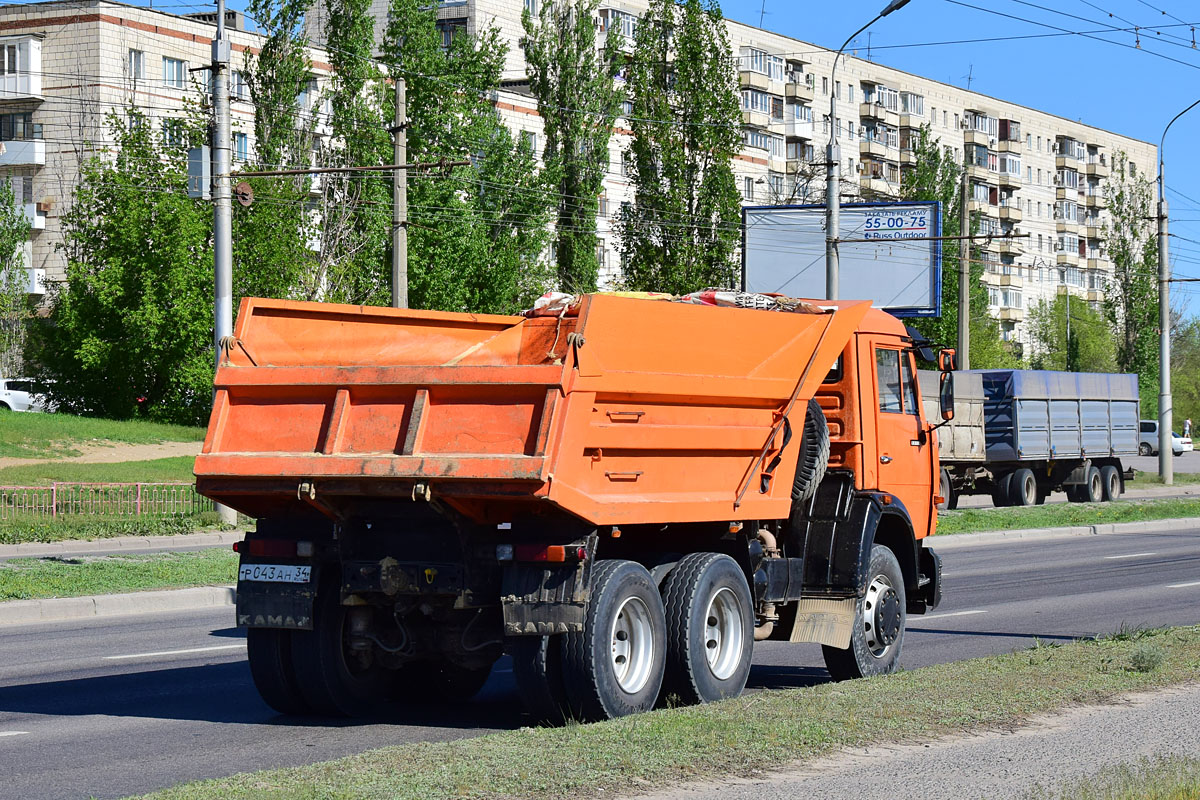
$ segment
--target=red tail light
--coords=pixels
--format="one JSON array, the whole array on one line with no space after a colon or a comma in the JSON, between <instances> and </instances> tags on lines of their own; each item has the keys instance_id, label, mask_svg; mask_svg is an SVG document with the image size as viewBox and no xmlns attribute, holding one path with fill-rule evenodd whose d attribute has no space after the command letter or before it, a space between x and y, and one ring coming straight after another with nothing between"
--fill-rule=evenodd
<instances>
[{"instance_id":1,"label":"red tail light","mask_svg":"<svg viewBox=\"0 0 1200 800\"><path fill-rule=\"evenodd\" d=\"M243 542L243 549L239 551L255 557L268 557L293 558L297 556L296 541L292 540L266 539L253 539Z\"/></svg>"}]
</instances>

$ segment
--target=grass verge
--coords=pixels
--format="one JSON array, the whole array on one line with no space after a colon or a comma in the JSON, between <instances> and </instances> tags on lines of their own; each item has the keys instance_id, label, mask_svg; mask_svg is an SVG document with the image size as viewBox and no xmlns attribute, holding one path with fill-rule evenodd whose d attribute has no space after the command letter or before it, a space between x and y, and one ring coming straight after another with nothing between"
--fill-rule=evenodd
<instances>
[{"instance_id":1,"label":"grass verge","mask_svg":"<svg viewBox=\"0 0 1200 800\"><path fill-rule=\"evenodd\" d=\"M1053 790L1037 789L1028 796L1030 800L1193 800L1200 797L1200 759L1177 756L1142 761L1135 765L1123 765L1107 767L1094 776L1069 783Z\"/></svg>"},{"instance_id":2,"label":"grass verge","mask_svg":"<svg viewBox=\"0 0 1200 800\"><path fill-rule=\"evenodd\" d=\"M1156 472L1139 470L1134 481L1128 484L1126 488L1137 488L1148 485L1163 485L1162 477ZM1186 473L1174 472L1173 477L1173 486L1179 487L1190 486L1200 483L1200 473Z\"/></svg>"},{"instance_id":3,"label":"grass verge","mask_svg":"<svg viewBox=\"0 0 1200 800\"><path fill-rule=\"evenodd\" d=\"M1100 702L1121 693L1195 681L1200 664L1200 625L1034 649L988 658L941 665L882 678L778 691L766 691L707 706L662 710L600 724L550 729L522 729L466 740L398 746L299 768L279 769L178 786L146 796L158 800L234 799L400 798L575 798L629 794L697 779L756 774L845 747L888 742L913 742L969 730L1016 724L1026 717L1076 704ZM1155 669L1140 672L1129 663L1134 648L1151 642L1165 654Z\"/></svg>"},{"instance_id":4,"label":"grass verge","mask_svg":"<svg viewBox=\"0 0 1200 800\"><path fill-rule=\"evenodd\" d=\"M78 446L111 443L144 444L203 441L205 428L156 423L138 420L117 421L55 413L21 413L11 412L3 414L3 423L0 427L0 456L25 458L67 456L78 455Z\"/></svg>"},{"instance_id":5,"label":"grass verge","mask_svg":"<svg viewBox=\"0 0 1200 800\"><path fill-rule=\"evenodd\" d=\"M0 563L0 601L78 596L197 586L230 584L236 581L238 557L230 549L214 549L196 552L146 554L67 558L19 558Z\"/></svg>"},{"instance_id":6,"label":"grass verge","mask_svg":"<svg viewBox=\"0 0 1200 800\"><path fill-rule=\"evenodd\" d=\"M49 462L0 468L0 485L15 486L44 486L55 482L112 483L150 483L179 482L192 483L195 479L192 471L195 459L192 455L158 459L109 463Z\"/></svg>"},{"instance_id":7,"label":"grass verge","mask_svg":"<svg viewBox=\"0 0 1200 800\"><path fill-rule=\"evenodd\" d=\"M965 509L938 512L938 534L949 534L1012 529L1045 528L1178 518L1200 517L1200 498L1163 498L1165 499L1123 500L1113 503L1068 503L1051 505L997 509Z\"/></svg>"},{"instance_id":8,"label":"grass verge","mask_svg":"<svg viewBox=\"0 0 1200 800\"><path fill-rule=\"evenodd\" d=\"M102 539L123 536L160 536L192 533L205 530L218 530L222 527L217 513L213 511L187 515L145 515L134 517L110 517L83 515L50 518L38 516L19 516L13 519L0 520L0 544L43 543L72 540ZM239 524L252 524L248 520L240 519Z\"/></svg>"}]
</instances>

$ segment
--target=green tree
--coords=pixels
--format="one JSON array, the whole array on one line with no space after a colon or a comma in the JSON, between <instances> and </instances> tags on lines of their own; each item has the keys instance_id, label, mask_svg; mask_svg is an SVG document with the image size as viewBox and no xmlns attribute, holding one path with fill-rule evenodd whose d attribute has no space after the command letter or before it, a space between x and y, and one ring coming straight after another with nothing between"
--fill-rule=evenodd
<instances>
[{"instance_id":1,"label":"green tree","mask_svg":"<svg viewBox=\"0 0 1200 800\"><path fill-rule=\"evenodd\" d=\"M959 185L962 169L932 135L929 124L923 124L911 142L915 164L903 173L900 196L905 201L940 201L942 213L942 230L947 235L958 235L962 206ZM1012 368L1020 365L1020 360L1002 339L998 323L987 313L988 301L987 291L982 282L983 263L971 258L969 265L969 302L970 366L974 368ZM969 251L968 243L947 241L943 243L941 317L913 319L910 324L932 341L943 347L955 347L958 339L960 258ZM973 234L978 228L978 220L972 220L969 228Z\"/></svg>"},{"instance_id":2,"label":"green tree","mask_svg":"<svg viewBox=\"0 0 1200 800\"><path fill-rule=\"evenodd\" d=\"M1095 310L1085 301L1059 294L1052 300L1041 300L1030 309L1026 322L1029 327L1034 351L1030 360L1032 368L1039 369L1091 372L1113 372L1116 368L1115 349L1110 327L1102 312Z\"/></svg>"},{"instance_id":3,"label":"green tree","mask_svg":"<svg viewBox=\"0 0 1200 800\"><path fill-rule=\"evenodd\" d=\"M66 282L51 289L48 316L31 327L27 353L38 377L53 380L53 395L62 410L124 419L141 410L155 420L195 424L202 422L210 409L213 366L211 211L206 203L187 198L185 158L181 147L166 145L140 112L130 108L127 119L113 114L108 123L116 148L110 159L99 155L84 164L72 205L63 217Z\"/></svg>"},{"instance_id":4,"label":"green tree","mask_svg":"<svg viewBox=\"0 0 1200 800\"><path fill-rule=\"evenodd\" d=\"M0 376L14 377L23 372L24 364L22 354L27 326L32 312L27 293L28 275L24 255L24 244L28 241L30 225L21 207L17 204L10 181L0 181Z\"/></svg>"},{"instance_id":5,"label":"green tree","mask_svg":"<svg viewBox=\"0 0 1200 800\"><path fill-rule=\"evenodd\" d=\"M1179 324L1172 336L1171 366L1173 417L1177 429L1182 429L1184 419L1200 420L1200 319L1193 317ZM1149 416L1143 405L1143 417Z\"/></svg>"},{"instance_id":6,"label":"green tree","mask_svg":"<svg viewBox=\"0 0 1200 800\"><path fill-rule=\"evenodd\" d=\"M1157 416L1159 377L1158 350L1159 339L1157 278L1158 260L1151 186L1145 174L1138 175L1124 152L1117 152L1112 159L1112 175L1105 185L1104 196L1109 215L1104 227L1104 240L1114 271L1105 286L1104 310L1116 340L1116 366L1119 371L1138 373L1143 417Z\"/></svg>"},{"instance_id":7,"label":"green tree","mask_svg":"<svg viewBox=\"0 0 1200 800\"><path fill-rule=\"evenodd\" d=\"M735 285L736 252L740 242L740 202L731 163L741 144L740 110L726 28L718 5L710 0L652 0L639 23L629 67L628 88L632 109L629 122L633 132L626 156L635 202L621 209L617 221L625 285L632 289L685 293L710 286L727 287Z\"/></svg>"},{"instance_id":8,"label":"green tree","mask_svg":"<svg viewBox=\"0 0 1200 800\"><path fill-rule=\"evenodd\" d=\"M538 103L539 114L543 120L545 141L543 160L557 194L554 248L559 286L565 291L578 293L594 291L597 283L596 222L599 196L609 161L609 142L622 97L613 80L620 51L620 34L611 27L603 54L597 52L595 16L600 0L567 0L555 3L544 2L535 21L527 6L521 18L526 35L524 46L531 90Z\"/></svg>"}]
</instances>

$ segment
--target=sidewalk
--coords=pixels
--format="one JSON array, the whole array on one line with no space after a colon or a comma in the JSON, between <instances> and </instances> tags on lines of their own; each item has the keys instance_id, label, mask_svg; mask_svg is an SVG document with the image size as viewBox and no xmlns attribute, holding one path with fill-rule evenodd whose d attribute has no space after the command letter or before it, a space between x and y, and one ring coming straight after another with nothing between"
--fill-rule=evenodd
<instances>
[{"instance_id":1,"label":"sidewalk","mask_svg":"<svg viewBox=\"0 0 1200 800\"><path fill-rule=\"evenodd\" d=\"M215 547L230 547L234 542L241 541L246 534L242 531L210 531L200 533L157 536L130 536L88 540L66 540L48 543L41 542L0 545L0 561L12 558L59 556L74 556L97 555L125 552L169 551Z\"/></svg>"},{"instance_id":2,"label":"sidewalk","mask_svg":"<svg viewBox=\"0 0 1200 800\"><path fill-rule=\"evenodd\" d=\"M643 796L636 800L785 800L815 796L828 800L857 800L864 797L884 797L898 800L940 798L1002 800L1027 798L1034 789L1052 790L1096 775L1104 766L1135 765L1142 759L1175 756L1194 757L1200 750L1200 727L1194 723L1200 712L1200 686L1193 685L1114 698L1110 705L1084 707L1038 717L1017 728L941 739L932 742L848 749L831 756L800 764L766 776L690 784Z\"/></svg>"}]
</instances>

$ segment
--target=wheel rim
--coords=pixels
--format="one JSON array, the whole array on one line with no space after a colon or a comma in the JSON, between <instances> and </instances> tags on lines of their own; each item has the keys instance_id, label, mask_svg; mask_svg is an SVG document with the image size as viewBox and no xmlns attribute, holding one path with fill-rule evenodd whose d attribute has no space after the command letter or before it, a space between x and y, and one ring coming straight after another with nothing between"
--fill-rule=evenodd
<instances>
[{"instance_id":1,"label":"wheel rim","mask_svg":"<svg viewBox=\"0 0 1200 800\"><path fill-rule=\"evenodd\" d=\"M1023 500L1025 505L1033 505L1036 500L1037 487L1035 479L1031 474L1024 479L1022 486L1022 492Z\"/></svg>"},{"instance_id":2,"label":"wheel rim","mask_svg":"<svg viewBox=\"0 0 1200 800\"><path fill-rule=\"evenodd\" d=\"M1103 485L1099 474L1095 474L1089 482L1090 495L1089 500L1093 500L1101 495Z\"/></svg>"},{"instance_id":3,"label":"wheel rim","mask_svg":"<svg viewBox=\"0 0 1200 800\"><path fill-rule=\"evenodd\" d=\"M610 636L611 646L610 660L615 679L622 690L630 694L635 694L645 687L650 678L654 653L653 628L649 609L639 597L629 597L622 603L614 619Z\"/></svg>"},{"instance_id":4,"label":"wheel rim","mask_svg":"<svg viewBox=\"0 0 1200 800\"><path fill-rule=\"evenodd\" d=\"M737 597L731 589L722 586L711 598L706 611L704 635L705 655L710 670L717 679L726 680L735 673L741 660L744 633L743 626L744 617Z\"/></svg>"},{"instance_id":5,"label":"wheel rim","mask_svg":"<svg viewBox=\"0 0 1200 800\"><path fill-rule=\"evenodd\" d=\"M879 574L873 577L863 601L863 615L865 640L868 650L874 658L882 658L896 641L902 629L902 613L897 592L886 575Z\"/></svg>"},{"instance_id":6,"label":"wheel rim","mask_svg":"<svg viewBox=\"0 0 1200 800\"><path fill-rule=\"evenodd\" d=\"M1109 483L1108 492L1110 497L1117 497L1120 492L1120 480L1118 475L1114 474L1109 477Z\"/></svg>"}]
</instances>

